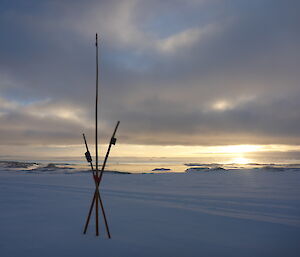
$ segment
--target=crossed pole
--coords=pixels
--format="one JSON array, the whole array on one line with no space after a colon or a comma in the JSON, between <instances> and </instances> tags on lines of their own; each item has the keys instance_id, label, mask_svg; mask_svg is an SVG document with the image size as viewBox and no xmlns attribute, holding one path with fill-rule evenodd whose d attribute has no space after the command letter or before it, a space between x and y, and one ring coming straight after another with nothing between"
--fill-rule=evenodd
<instances>
[{"instance_id":1,"label":"crossed pole","mask_svg":"<svg viewBox=\"0 0 300 257\"><path fill-rule=\"evenodd\" d=\"M106 154L99 176L98 175L96 171L95 171L92 163L92 159L90 154L86 140L85 136L83 133L84 143L85 141L86 150L87 150L85 154L87 160L90 164L95 184L95 189L93 198L89 211L87 219L85 225L83 234L87 234L86 233L90 219L95 202L96 204L96 210L95 208L96 214L95 216L96 220L96 236L100 235L99 234L98 223L98 198L100 205L104 221L108 238L112 238L111 237L107 221L106 216L103 205L99 190L99 186L102 179L103 174L109 155L112 145L116 145L116 140L115 135L117 130L120 123L120 121L118 121L115 128L111 138L109 146L107 150Z\"/></svg>"}]
</instances>

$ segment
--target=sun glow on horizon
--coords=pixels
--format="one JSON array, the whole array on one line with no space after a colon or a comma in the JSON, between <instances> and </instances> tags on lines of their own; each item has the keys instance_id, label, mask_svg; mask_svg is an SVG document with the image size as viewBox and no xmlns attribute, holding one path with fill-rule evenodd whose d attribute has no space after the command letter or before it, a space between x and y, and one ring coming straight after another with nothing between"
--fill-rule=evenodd
<instances>
[{"instance_id":1,"label":"sun glow on horizon","mask_svg":"<svg viewBox=\"0 0 300 257\"><path fill-rule=\"evenodd\" d=\"M247 164L251 162L251 160L247 158L243 157L237 157L235 158L231 160L230 159L230 163L239 164Z\"/></svg>"},{"instance_id":2,"label":"sun glow on horizon","mask_svg":"<svg viewBox=\"0 0 300 257\"><path fill-rule=\"evenodd\" d=\"M195 146L173 145L142 145L118 144L112 149L111 156L115 157L136 158L187 158L200 159L210 161L229 163L234 163L243 164L251 162L256 162L255 156L263 156L267 153L276 152L291 152L300 151L300 146L284 145L235 145L213 146ZM6 156L17 157L21 157L29 159L38 158L45 158L45 159L54 157L65 158L71 157L84 158L84 154L85 150L84 145L80 144L74 145L29 145L25 147L15 146L0 146L0 151L7 152ZM108 146L101 144L99 148L103 156ZM91 154L94 155L94 144L90 145Z\"/></svg>"}]
</instances>

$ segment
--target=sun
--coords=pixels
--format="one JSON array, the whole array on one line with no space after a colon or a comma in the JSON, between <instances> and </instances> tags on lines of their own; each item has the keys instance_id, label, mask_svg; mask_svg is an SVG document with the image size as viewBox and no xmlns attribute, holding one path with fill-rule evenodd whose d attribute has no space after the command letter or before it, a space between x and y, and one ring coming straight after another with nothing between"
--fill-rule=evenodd
<instances>
[{"instance_id":1,"label":"sun","mask_svg":"<svg viewBox=\"0 0 300 257\"><path fill-rule=\"evenodd\" d=\"M231 160L233 161L230 162L237 164L246 164L250 162L250 160L246 158L242 157L238 157Z\"/></svg>"}]
</instances>

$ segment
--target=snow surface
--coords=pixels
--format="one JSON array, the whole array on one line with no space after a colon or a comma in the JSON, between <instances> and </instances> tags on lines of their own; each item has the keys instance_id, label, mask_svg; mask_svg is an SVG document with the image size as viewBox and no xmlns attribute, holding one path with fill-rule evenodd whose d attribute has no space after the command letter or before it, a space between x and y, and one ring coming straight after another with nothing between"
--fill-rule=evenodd
<instances>
[{"instance_id":1,"label":"snow surface","mask_svg":"<svg viewBox=\"0 0 300 257\"><path fill-rule=\"evenodd\" d=\"M204 256L208 257L229 256L281 257L300 256L300 170L285 172L271 172L262 170L224 171L159 174L104 174L101 190L112 236L110 240L106 237L101 215L100 219L100 237L95 237L94 216L86 235L81 234L94 189L94 185L90 175L86 173L65 174L37 173L28 173L10 170L0 170L0 257L19 257L106 256L117 257L154 256L163 257Z\"/></svg>"}]
</instances>

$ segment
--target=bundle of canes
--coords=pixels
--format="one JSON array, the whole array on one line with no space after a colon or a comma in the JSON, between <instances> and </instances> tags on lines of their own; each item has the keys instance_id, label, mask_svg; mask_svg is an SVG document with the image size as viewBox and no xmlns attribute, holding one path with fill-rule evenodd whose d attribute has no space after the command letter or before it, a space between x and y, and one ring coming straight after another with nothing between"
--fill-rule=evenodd
<instances>
[{"instance_id":1,"label":"bundle of canes","mask_svg":"<svg viewBox=\"0 0 300 257\"><path fill-rule=\"evenodd\" d=\"M98 167L98 37L96 33L96 86L95 121L95 146L96 164L94 169L91 156L88 147L86 139L83 133L84 142L86 147L86 151L85 155L87 160L90 164L95 184L95 190L93 198L85 225L83 234L86 234L92 211L95 205L95 212L96 232L96 236L100 235L99 234L98 209L98 200L99 200L104 220L108 238L111 238L105 213L102 201L99 190L100 183L101 181L106 164L112 145L115 145L116 141L115 135L118 128L120 122L118 121L112 136L110 142L100 173Z\"/></svg>"},{"instance_id":2,"label":"bundle of canes","mask_svg":"<svg viewBox=\"0 0 300 257\"><path fill-rule=\"evenodd\" d=\"M116 140L115 135L117 130L120 123L120 121L118 121L115 128L111 138L110 141L106 154L105 158L103 162L101 170L99 176L97 173L94 168L92 163L92 159L89 151L85 136L83 133L83 136L86 148L86 152L85 155L87 160L90 164L95 184L95 189L93 198L89 211L87 219L85 224L84 231L83 233L86 234L88 226L92 212L95 202L96 204L96 210L95 208L96 216L95 214L96 222L96 236L100 235L99 234L98 223L98 199L100 204L100 205L105 224L106 230L109 239L110 238L111 238L106 216L104 209L102 200L100 194L99 187L106 165L112 145L116 145Z\"/></svg>"}]
</instances>

